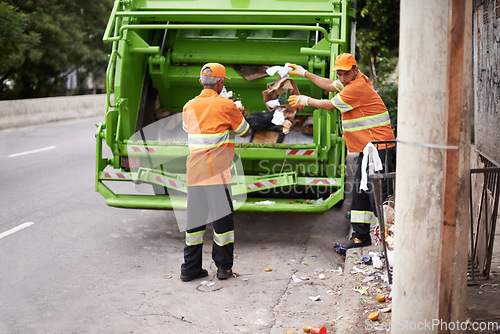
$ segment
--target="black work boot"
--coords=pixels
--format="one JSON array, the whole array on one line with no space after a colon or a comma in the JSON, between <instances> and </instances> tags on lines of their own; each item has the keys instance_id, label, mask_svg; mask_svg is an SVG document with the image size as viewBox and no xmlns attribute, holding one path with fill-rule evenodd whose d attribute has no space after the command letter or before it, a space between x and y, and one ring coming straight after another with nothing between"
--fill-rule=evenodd
<instances>
[{"instance_id":1,"label":"black work boot","mask_svg":"<svg viewBox=\"0 0 500 334\"><path fill-rule=\"evenodd\" d=\"M224 270L219 268L217 271L217 275L216 273L217 278L223 280L233 276L233 273L231 269Z\"/></svg>"},{"instance_id":2,"label":"black work boot","mask_svg":"<svg viewBox=\"0 0 500 334\"><path fill-rule=\"evenodd\" d=\"M201 269L199 273L198 274L194 276L180 275L180 279L184 282L188 282L198 278L202 278L208 276L208 271L205 269Z\"/></svg>"},{"instance_id":3,"label":"black work boot","mask_svg":"<svg viewBox=\"0 0 500 334\"><path fill-rule=\"evenodd\" d=\"M346 242L342 244L342 248L346 249L362 247L366 246L370 246L372 243L371 238L368 236L367 238L363 238L363 239L357 237L353 237L349 240Z\"/></svg>"}]
</instances>

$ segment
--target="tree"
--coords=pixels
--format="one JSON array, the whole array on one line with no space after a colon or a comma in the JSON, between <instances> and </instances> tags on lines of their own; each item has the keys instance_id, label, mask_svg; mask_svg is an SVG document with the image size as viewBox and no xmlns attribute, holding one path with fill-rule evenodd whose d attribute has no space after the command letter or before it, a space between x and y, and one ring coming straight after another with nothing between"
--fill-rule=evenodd
<instances>
[{"instance_id":1,"label":"tree","mask_svg":"<svg viewBox=\"0 0 500 334\"><path fill-rule=\"evenodd\" d=\"M0 97L12 82L9 81L16 70L20 68L27 58L36 59L39 55L35 52L31 52L37 47L40 42L40 35L35 32L26 32L27 24L27 18L25 14L21 13L14 7L2 2L0 5L0 45L2 45L2 52L0 52Z\"/></svg>"},{"instance_id":2,"label":"tree","mask_svg":"<svg viewBox=\"0 0 500 334\"><path fill-rule=\"evenodd\" d=\"M357 23L356 27L357 31L357 42L359 49L359 63L367 67L370 73L370 76L374 82L378 82L378 76L377 72L378 66L378 58L385 58L390 59L398 56L399 42L399 18L400 0L359 0L357 4Z\"/></svg>"},{"instance_id":3,"label":"tree","mask_svg":"<svg viewBox=\"0 0 500 334\"><path fill-rule=\"evenodd\" d=\"M17 68L7 76L2 78L2 83L9 82L11 87L10 92L2 94L1 98L28 98L58 95L65 90L66 79L65 74L75 70L86 74L93 73L95 77L103 77L105 71L109 46L102 43L101 39L112 4L112 0L98 1L76 0L11 0L6 2L25 18L24 30L29 35L39 36L39 42L22 50L23 60Z\"/></svg>"},{"instance_id":4,"label":"tree","mask_svg":"<svg viewBox=\"0 0 500 334\"><path fill-rule=\"evenodd\" d=\"M398 94L397 79L397 68L399 45L399 22L400 0L358 0L357 7L357 23L356 27L357 31L356 37L359 50L358 59L358 65L364 73L368 73L376 90L382 98L389 112L393 129L397 134L397 98Z\"/></svg>"}]
</instances>

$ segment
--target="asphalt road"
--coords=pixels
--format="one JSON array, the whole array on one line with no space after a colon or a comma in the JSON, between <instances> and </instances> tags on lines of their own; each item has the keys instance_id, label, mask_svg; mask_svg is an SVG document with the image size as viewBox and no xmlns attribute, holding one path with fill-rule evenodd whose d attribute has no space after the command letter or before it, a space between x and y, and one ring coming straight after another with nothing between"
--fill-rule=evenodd
<instances>
[{"instance_id":1,"label":"asphalt road","mask_svg":"<svg viewBox=\"0 0 500 334\"><path fill-rule=\"evenodd\" d=\"M236 213L235 272L238 276L222 282L214 277L216 269L211 260L211 232L205 236L204 263L210 274L206 279L185 283L179 280L184 234L178 231L173 212L166 211L131 210L106 207L104 199L94 191L95 124L101 119L86 119L41 126L0 131L0 333L285 333L289 328L299 334L303 325L323 325L332 331L343 309L339 302L343 286L342 277L336 270L344 265L342 259L331 251L332 243L347 238L348 222L345 218L346 202L342 209L332 209L324 215L303 215ZM294 282L292 275L304 278L303 282ZM308 298L320 295L316 302Z\"/></svg>"}]
</instances>

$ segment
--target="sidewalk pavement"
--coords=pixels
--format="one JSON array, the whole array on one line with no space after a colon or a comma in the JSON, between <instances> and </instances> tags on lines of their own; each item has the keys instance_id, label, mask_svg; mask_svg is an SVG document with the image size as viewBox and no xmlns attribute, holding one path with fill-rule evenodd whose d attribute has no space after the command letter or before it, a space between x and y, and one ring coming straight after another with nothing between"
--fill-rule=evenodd
<instances>
[{"instance_id":1,"label":"sidewalk pavement","mask_svg":"<svg viewBox=\"0 0 500 334\"><path fill-rule=\"evenodd\" d=\"M392 302L390 298L391 287L387 280L387 270L385 265L380 269L374 269L372 265L360 263L361 258L370 256L370 252L377 252L382 259L382 246L374 244L367 247L349 249L346 254L344 268L344 290L340 304L343 310L342 318L336 320L336 333L348 334L371 333L376 332L387 333L390 328L391 312L384 313L385 309L391 306ZM476 322L485 324L494 322L500 325L500 227L497 225L489 280L468 281L467 291L466 318L472 323ZM500 330L479 330L475 331L471 329L465 333L470 334L499 334ZM375 297L382 293L389 299L384 302L378 302ZM374 312L379 312L379 317L375 322L367 318ZM372 241L376 240L372 232Z\"/></svg>"},{"instance_id":2,"label":"sidewalk pavement","mask_svg":"<svg viewBox=\"0 0 500 334\"><path fill-rule=\"evenodd\" d=\"M372 232L372 238L373 244L370 246L358 248L347 249L344 268L344 291L342 295L341 303L343 310L343 317L336 322L336 333L352 334L379 332L384 333L389 329L391 317L391 312L387 310L391 307L392 301L390 295L391 289L387 279L387 270L385 265L381 268L374 268L374 264L366 264L359 261L364 257L369 257L376 252L382 260L382 246L375 243L375 237ZM370 320L369 315L378 311L378 319L375 321ZM387 299L382 302L377 301L377 295L383 295Z\"/></svg>"}]
</instances>

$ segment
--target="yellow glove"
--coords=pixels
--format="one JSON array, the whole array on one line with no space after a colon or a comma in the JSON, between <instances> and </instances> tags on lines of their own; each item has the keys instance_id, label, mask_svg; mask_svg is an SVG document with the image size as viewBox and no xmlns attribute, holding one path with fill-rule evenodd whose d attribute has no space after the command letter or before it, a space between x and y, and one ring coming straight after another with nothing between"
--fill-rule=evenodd
<instances>
[{"instance_id":1,"label":"yellow glove","mask_svg":"<svg viewBox=\"0 0 500 334\"><path fill-rule=\"evenodd\" d=\"M294 68L294 70L290 71L289 74L299 75L300 76L305 77L307 70L305 70L302 66L294 64L290 64L287 66Z\"/></svg>"},{"instance_id":2,"label":"yellow glove","mask_svg":"<svg viewBox=\"0 0 500 334\"><path fill-rule=\"evenodd\" d=\"M288 101L292 107L300 107L307 106L308 104L309 97L304 95L291 95L290 97L289 95Z\"/></svg>"}]
</instances>

